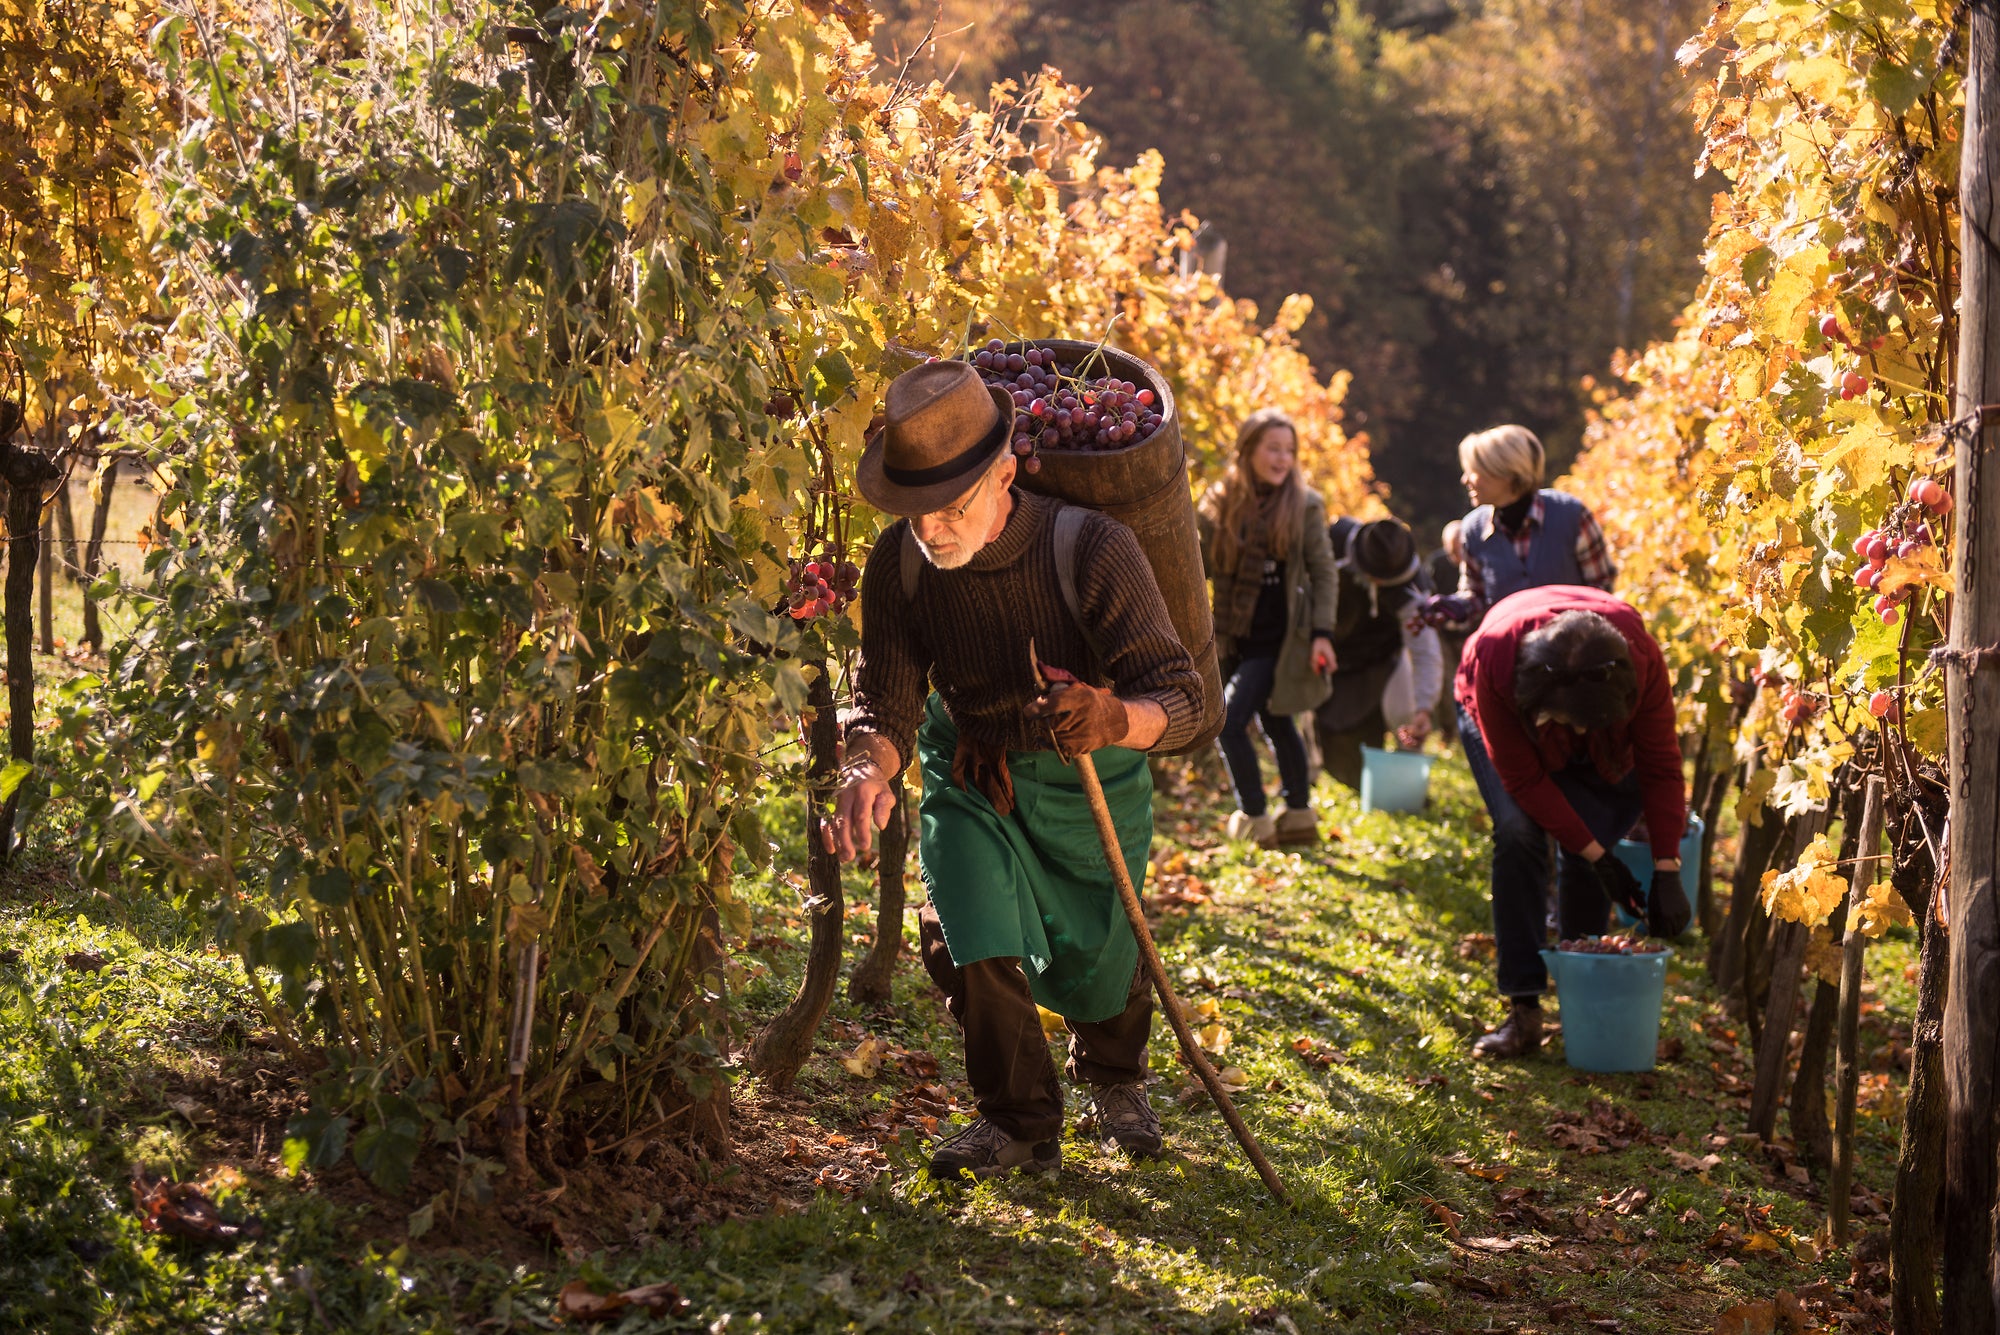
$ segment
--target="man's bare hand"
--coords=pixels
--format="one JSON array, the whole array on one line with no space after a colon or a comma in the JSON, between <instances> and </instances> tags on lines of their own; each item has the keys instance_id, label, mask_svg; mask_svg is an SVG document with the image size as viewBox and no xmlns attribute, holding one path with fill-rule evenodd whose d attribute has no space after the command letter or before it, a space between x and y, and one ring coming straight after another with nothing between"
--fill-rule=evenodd
<instances>
[{"instance_id":1,"label":"man's bare hand","mask_svg":"<svg viewBox=\"0 0 2000 1335\"><path fill-rule=\"evenodd\" d=\"M856 754L843 766L841 784L836 796L834 817L821 826L825 849L846 863L870 852L875 831L884 829L893 815L895 804L892 774L883 763L880 752L893 749L884 741L856 736Z\"/></svg>"}]
</instances>

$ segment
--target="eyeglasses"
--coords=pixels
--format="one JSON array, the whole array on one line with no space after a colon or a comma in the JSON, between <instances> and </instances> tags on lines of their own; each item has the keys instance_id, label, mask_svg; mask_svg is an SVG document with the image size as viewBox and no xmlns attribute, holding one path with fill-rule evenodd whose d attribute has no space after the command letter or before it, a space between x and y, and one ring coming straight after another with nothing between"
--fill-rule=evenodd
<instances>
[{"instance_id":1,"label":"eyeglasses","mask_svg":"<svg viewBox=\"0 0 2000 1335\"><path fill-rule=\"evenodd\" d=\"M992 475L993 470L989 468L965 499L958 504L931 512L930 517L946 524L956 524L964 519L988 480Z\"/></svg>"}]
</instances>

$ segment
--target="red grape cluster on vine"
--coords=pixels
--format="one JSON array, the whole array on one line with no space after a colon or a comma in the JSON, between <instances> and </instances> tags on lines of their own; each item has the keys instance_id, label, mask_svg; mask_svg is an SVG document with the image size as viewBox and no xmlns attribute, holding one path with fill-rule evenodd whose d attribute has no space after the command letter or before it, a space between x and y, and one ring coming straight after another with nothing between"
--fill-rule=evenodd
<instances>
[{"instance_id":1,"label":"red grape cluster on vine","mask_svg":"<svg viewBox=\"0 0 2000 1335\"><path fill-rule=\"evenodd\" d=\"M795 619L804 621L825 613L842 611L856 594L860 573L858 565L825 551L813 559L793 559L786 587L785 610Z\"/></svg>"},{"instance_id":2,"label":"red grape cluster on vine","mask_svg":"<svg viewBox=\"0 0 2000 1335\"><path fill-rule=\"evenodd\" d=\"M1852 577L1857 588L1876 591L1884 580L1890 559L1914 560L1937 544L1929 522L1951 514L1954 502L1949 492L1933 479L1921 477L1911 482L1907 502L1891 509L1881 526L1866 531L1853 543L1853 551L1866 562ZM1916 585L1912 584L1878 595L1873 608L1884 624L1894 626L1900 618L1899 606L1910 597Z\"/></svg>"},{"instance_id":3,"label":"red grape cluster on vine","mask_svg":"<svg viewBox=\"0 0 2000 1335\"><path fill-rule=\"evenodd\" d=\"M1081 451L1122 449L1148 439L1162 423L1154 391L1108 375L1091 378L1079 376L1077 364L1060 363L1052 350L1030 347L1021 352L1008 352L1006 342L996 339L974 354L973 363L987 384L1009 391L1017 408L1012 449L1030 474L1039 470L1039 449Z\"/></svg>"}]
</instances>

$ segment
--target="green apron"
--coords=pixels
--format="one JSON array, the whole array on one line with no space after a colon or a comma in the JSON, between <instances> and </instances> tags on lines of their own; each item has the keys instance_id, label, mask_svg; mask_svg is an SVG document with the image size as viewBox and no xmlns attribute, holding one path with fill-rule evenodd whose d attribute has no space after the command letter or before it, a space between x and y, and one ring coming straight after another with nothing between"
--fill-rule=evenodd
<instances>
[{"instance_id":1,"label":"green apron","mask_svg":"<svg viewBox=\"0 0 2000 1335\"><path fill-rule=\"evenodd\" d=\"M1001 818L984 795L959 789L950 777L958 731L933 693L916 741L923 782L918 865L953 959L960 966L991 958L1019 958L1037 1003L1079 1023L1110 1019L1124 1010L1138 960L1137 943L1120 904L1077 771L1050 751L1008 753L1017 809ZM1109 747L1092 754L1133 884L1141 889L1152 835L1151 775L1143 752Z\"/></svg>"}]
</instances>

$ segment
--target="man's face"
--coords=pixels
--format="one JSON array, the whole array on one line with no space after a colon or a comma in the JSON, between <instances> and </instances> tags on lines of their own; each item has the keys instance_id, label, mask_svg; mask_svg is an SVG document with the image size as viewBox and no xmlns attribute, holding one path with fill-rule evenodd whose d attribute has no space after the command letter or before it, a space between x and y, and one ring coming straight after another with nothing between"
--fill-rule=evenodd
<instances>
[{"instance_id":1,"label":"man's face","mask_svg":"<svg viewBox=\"0 0 2000 1335\"><path fill-rule=\"evenodd\" d=\"M997 535L1002 526L1004 501L1015 473L1015 462L1010 453L998 464L988 469L977 483L948 507L910 519L912 531L925 558L935 567L946 570L962 568Z\"/></svg>"}]
</instances>

